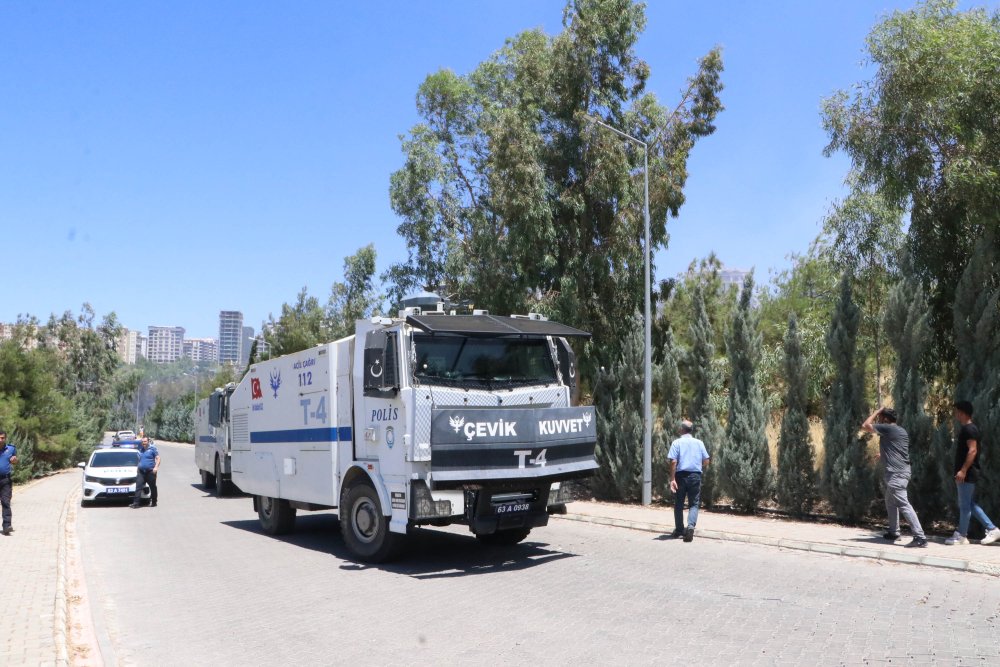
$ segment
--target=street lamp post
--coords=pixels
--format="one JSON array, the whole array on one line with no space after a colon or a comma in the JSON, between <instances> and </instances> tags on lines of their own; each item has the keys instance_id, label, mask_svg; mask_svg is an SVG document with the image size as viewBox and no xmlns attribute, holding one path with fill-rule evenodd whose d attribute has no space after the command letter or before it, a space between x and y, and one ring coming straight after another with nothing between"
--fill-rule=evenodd
<instances>
[{"instance_id":1,"label":"street lamp post","mask_svg":"<svg viewBox=\"0 0 1000 667\"><path fill-rule=\"evenodd\" d=\"M596 118L586 116L589 120L613 132L623 138L642 146L644 153L644 227L645 241L644 246L645 268L644 347L644 415L642 505L651 505L652 477L652 446L651 442L652 424L652 409L651 405L652 387L651 354L651 275L648 157L648 144Z\"/></svg>"}]
</instances>

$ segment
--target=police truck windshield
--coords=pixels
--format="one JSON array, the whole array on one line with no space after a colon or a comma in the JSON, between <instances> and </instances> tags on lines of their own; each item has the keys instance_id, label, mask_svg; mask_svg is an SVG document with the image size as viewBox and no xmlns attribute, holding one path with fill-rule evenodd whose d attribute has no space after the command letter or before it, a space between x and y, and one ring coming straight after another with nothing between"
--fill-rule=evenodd
<instances>
[{"instance_id":1,"label":"police truck windshield","mask_svg":"<svg viewBox=\"0 0 1000 667\"><path fill-rule=\"evenodd\" d=\"M419 383L487 389L535 384L553 384L557 382L555 369L547 340L522 338L482 338L414 333L415 358L414 377Z\"/></svg>"}]
</instances>

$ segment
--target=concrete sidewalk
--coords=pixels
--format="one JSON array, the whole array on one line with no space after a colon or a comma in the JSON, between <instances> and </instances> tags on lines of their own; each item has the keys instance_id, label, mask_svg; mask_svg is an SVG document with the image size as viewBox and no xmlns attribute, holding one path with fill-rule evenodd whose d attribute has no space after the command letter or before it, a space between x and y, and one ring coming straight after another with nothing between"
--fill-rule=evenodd
<instances>
[{"instance_id":1,"label":"concrete sidewalk","mask_svg":"<svg viewBox=\"0 0 1000 667\"><path fill-rule=\"evenodd\" d=\"M12 506L14 532L9 536L0 536L0 616L3 620L4 631L0 640L0 665L69 665L67 602L67 550L66 523L75 491L80 485L79 470L69 470L14 488Z\"/></svg>"},{"instance_id":2,"label":"concrete sidewalk","mask_svg":"<svg viewBox=\"0 0 1000 667\"><path fill-rule=\"evenodd\" d=\"M907 548L903 546L912 539L907 535L894 545L881 538L882 530L846 527L839 525L797 521L760 516L745 516L700 510L695 539L721 539L829 554L928 566L1000 576L1000 542L987 546L972 543L964 546L947 546L942 538L929 536L930 544L925 548ZM616 504L592 501L578 501L567 504L568 514L552 517L665 534L670 534L674 528L673 507Z\"/></svg>"}]
</instances>

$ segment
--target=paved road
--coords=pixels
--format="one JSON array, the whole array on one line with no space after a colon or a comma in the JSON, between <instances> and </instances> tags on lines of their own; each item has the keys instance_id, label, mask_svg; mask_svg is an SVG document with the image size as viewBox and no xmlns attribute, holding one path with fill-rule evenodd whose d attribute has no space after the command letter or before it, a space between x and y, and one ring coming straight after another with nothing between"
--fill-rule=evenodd
<instances>
[{"instance_id":1,"label":"paved road","mask_svg":"<svg viewBox=\"0 0 1000 667\"><path fill-rule=\"evenodd\" d=\"M118 664L158 665L401 664L659 664L682 663L811 664L929 662L996 664L1000 659L1000 587L992 577L706 540L686 544L641 532L556 520L520 547L488 550L463 529L418 531L405 558L390 566L370 567L350 562L331 513L300 513L297 533L281 539L260 533L249 498L213 499L197 486L191 447L163 446L159 508L95 507L79 512L78 531L99 636Z\"/></svg>"}]
</instances>

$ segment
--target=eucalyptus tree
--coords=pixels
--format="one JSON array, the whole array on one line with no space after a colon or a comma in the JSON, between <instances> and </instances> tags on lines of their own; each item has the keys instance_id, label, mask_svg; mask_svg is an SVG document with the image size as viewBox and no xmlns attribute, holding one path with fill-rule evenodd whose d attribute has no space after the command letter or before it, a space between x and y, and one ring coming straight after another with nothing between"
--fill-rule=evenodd
<instances>
[{"instance_id":1,"label":"eucalyptus tree","mask_svg":"<svg viewBox=\"0 0 1000 667\"><path fill-rule=\"evenodd\" d=\"M605 364L615 358L632 322L631 315L643 304L643 154L641 149L593 123L596 118L647 143L652 250L666 246L666 220L683 205L688 156L698 139L713 133L720 104L722 60L719 48L705 54L677 100L666 106L646 88L652 73L635 48L646 22L644 7L629 0L571 0L565 7L562 32L551 37L536 29L517 34L467 75L445 69L429 75L419 87L416 104L421 120L401 139L405 163L390 177L390 204L402 220L398 230L408 246L408 260L390 267L383 277L390 285L390 302L416 287L435 289L445 297L499 312L541 311L594 333L594 343L581 357L581 367L592 373L596 354Z\"/></svg>"}]
</instances>

